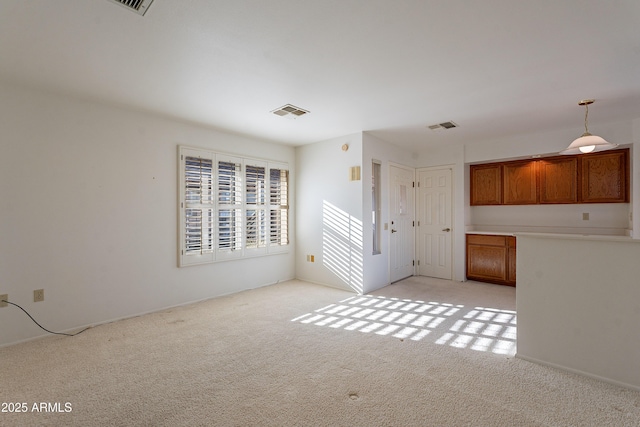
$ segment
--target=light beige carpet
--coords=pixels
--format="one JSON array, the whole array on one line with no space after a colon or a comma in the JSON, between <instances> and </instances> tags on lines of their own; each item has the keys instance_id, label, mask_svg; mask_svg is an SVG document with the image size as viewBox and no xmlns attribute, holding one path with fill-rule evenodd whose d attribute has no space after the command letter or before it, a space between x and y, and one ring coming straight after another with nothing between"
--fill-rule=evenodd
<instances>
[{"instance_id":1,"label":"light beige carpet","mask_svg":"<svg viewBox=\"0 0 640 427\"><path fill-rule=\"evenodd\" d=\"M515 294L512 288L468 282L464 284L423 278L411 278L364 297L352 293L298 281L293 281L96 327L74 337L53 336L0 349L0 402L27 403L28 413L0 413L0 426L495 426L640 426L640 393L513 358L515 341ZM33 404L43 403L62 412L33 412Z\"/></svg>"}]
</instances>

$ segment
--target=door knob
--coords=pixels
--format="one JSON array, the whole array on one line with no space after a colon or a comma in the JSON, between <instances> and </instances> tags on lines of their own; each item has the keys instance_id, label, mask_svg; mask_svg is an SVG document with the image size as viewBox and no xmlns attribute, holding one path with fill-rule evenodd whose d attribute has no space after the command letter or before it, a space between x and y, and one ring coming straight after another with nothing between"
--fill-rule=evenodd
<instances>
[{"instance_id":1,"label":"door knob","mask_svg":"<svg viewBox=\"0 0 640 427\"><path fill-rule=\"evenodd\" d=\"M452 230L449 228L445 228L441 230L445 232L449 232Z\"/></svg>"},{"instance_id":2,"label":"door knob","mask_svg":"<svg viewBox=\"0 0 640 427\"><path fill-rule=\"evenodd\" d=\"M394 229L391 229L391 233L394 233L398 231Z\"/></svg>"}]
</instances>

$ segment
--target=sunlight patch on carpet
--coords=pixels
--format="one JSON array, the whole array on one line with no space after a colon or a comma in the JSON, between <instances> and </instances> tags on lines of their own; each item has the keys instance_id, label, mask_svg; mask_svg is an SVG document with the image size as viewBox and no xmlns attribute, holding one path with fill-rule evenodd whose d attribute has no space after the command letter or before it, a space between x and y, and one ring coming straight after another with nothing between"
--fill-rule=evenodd
<instances>
[{"instance_id":1,"label":"sunlight patch on carpet","mask_svg":"<svg viewBox=\"0 0 640 427\"><path fill-rule=\"evenodd\" d=\"M461 305L430 301L430 302L375 296L362 295L352 297L294 318L292 322L385 336L389 336L403 340L421 341L429 337L435 344L505 355L515 355L517 332L516 311L482 307L476 307L468 309Z\"/></svg>"}]
</instances>

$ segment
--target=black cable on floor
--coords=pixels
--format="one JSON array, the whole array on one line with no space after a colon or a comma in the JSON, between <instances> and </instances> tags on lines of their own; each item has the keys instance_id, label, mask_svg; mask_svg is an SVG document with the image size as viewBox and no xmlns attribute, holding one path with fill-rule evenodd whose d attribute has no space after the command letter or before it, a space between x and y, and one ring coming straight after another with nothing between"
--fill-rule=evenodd
<instances>
[{"instance_id":1,"label":"black cable on floor","mask_svg":"<svg viewBox=\"0 0 640 427\"><path fill-rule=\"evenodd\" d=\"M75 336L85 331L91 327L88 327L76 333L72 334L63 333L50 331L42 326L23 308L17 304L10 302L6 300L2 300L0 301L17 307L23 311L35 324L45 331L51 334L61 335L68 336L70 337Z\"/></svg>"}]
</instances>

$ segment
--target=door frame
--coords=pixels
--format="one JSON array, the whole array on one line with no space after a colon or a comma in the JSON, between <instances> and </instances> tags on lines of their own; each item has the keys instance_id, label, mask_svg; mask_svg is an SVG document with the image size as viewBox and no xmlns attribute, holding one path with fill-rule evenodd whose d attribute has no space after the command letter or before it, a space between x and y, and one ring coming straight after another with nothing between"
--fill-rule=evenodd
<instances>
[{"instance_id":1,"label":"door frame","mask_svg":"<svg viewBox=\"0 0 640 427\"><path fill-rule=\"evenodd\" d=\"M453 227L451 238L451 281L455 280L456 276L456 237L458 234L455 218L455 211L456 205L455 201L456 189L455 179L456 175L456 164L446 164L442 165L416 168L414 177L417 177L420 172L423 171L427 172L447 169L451 171L451 192L450 196L451 204L451 218L450 218L452 229ZM418 254L418 240L416 237L415 242L414 254ZM417 209L418 209L417 203L415 203L415 210L414 217L418 217ZM417 234L417 227L414 232ZM419 271L414 268L415 272Z\"/></svg>"},{"instance_id":2,"label":"door frame","mask_svg":"<svg viewBox=\"0 0 640 427\"><path fill-rule=\"evenodd\" d=\"M387 198L388 202L387 204L386 215L389 222L385 224L385 229L388 233L388 245L387 268L388 274L387 281L389 284L393 283L391 277L392 277L391 254L391 224L390 224L392 213L392 204L390 199L392 182L391 166L409 171L414 175L412 179L413 185L411 189L413 198L413 208L412 217L415 224L416 212L416 194L415 181L417 168L394 162L388 161L387 179ZM413 260L415 260L416 250L416 233L414 225L413 237L414 241L412 246L413 256ZM417 270L414 262L411 276L407 277L415 276Z\"/></svg>"}]
</instances>

